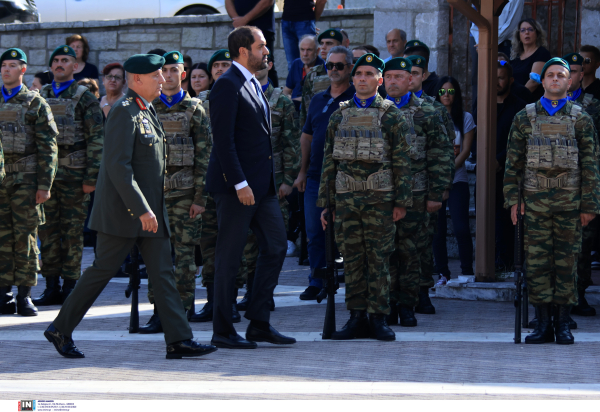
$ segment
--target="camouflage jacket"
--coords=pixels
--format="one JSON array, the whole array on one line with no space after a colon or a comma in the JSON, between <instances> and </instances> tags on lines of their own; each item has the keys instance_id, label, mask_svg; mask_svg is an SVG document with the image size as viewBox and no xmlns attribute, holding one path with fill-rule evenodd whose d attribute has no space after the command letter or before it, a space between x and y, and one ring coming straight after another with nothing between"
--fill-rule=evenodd
<instances>
[{"instance_id":1,"label":"camouflage jacket","mask_svg":"<svg viewBox=\"0 0 600 412\"><path fill-rule=\"evenodd\" d=\"M428 191L414 192L413 196L424 194L429 201L442 202L442 194L452 183L452 172L454 165L453 147L448 137L446 127L439 111L431 103L412 94L409 103L403 106L400 110L414 126L414 133L418 136L426 137L425 156L419 159L411 155L411 172L413 176L418 173L426 170L428 178ZM412 147L411 152L416 148ZM409 143L414 146L414 142Z\"/></svg>"},{"instance_id":2,"label":"camouflage jacket","mask_svg":"<svg viewBox=\"0 0 600 412\"><path fill-rule=\"evenodd\" d=\"M327 130L321 178L317 203L318 207L326 207L327 202L325 185L329 184L331 206L335 206L336 202L345 203L353 203L356 199L362 204L375 204L389 202L393 202L395 207L412 207L411 166L409 155L409 146L406 141L406 136L409 132L408 122L403 114L392 104L381 118L383 138L387 141L391 149L391 162L385 163L370 163L359 160L347 161L333 160L333 151L335 134L343 118L342 107L356 108L356 102L352 99L341 103L339 108L331 115ZM366 181L370 175L385 170L391 170L394 189L390 191L368 191L341 193L336 193L335 186L336 176L339 171L349 175L357 181ZM370 107L375 108L381 107L384 99L378 94Z\"/></svg>"},{"instance_id":3,"label":"camouflage jacket","mask_svg":"<svg viewBox=\"0 0 600 412\"><path fill-rule=\"evenodd\" d=\"M594 98L591 94L586 94L582 92L578 98L573 102L582 106L586 112L592 118L597 134L600 129L600 101Z\"/></svg>"},{"instance_id":4,"label":"camouflage jacket","mask_svg":"<svg viewBox=\"0 0 600 412\"><path fill-rule=\"evenodd\" d=\"M4 164L4 157L2 145L1 140L1 136L0 139L0 185L4 179L5 175ZM0 132L0 137L1 135L1 130Z\"/></svg>"},{"instance_id":5,"label":"camouflage jacket","mask_svg":"<svg viewBox=\"0 0 600 412\"><path fill-rule=\"evenodd\" d=\"M447 134L449 142L452 148L454 144L456 137L454 125L453 121L447 110L444 105L433 97L429 96L423 91L421 98L432 104L441 116L443 120ZM453 164L451 171L451 177L450 182L447 188L449 190L451 190L455 175L456 170ZM454 163L454 152L452 152L451 158Z\"/></svg>"},{"instance_id":6,"label":"camouflage jacket","mask_svg":"<svg viewBox=\"0 0 600 412\"><path fill-rule=\"evenodd\" d=\"M302 96L300 112L299 121L300 129L302 130L307 118L308 109L310 104L310 102L316 93L313 93L313 78L317 76L322 76L327 74L326 70L324 65L316 65L310 69L310 71L305 75L302 91ZM320 91L324 91L324 89Z\"/></svg>"},{"instance_id":7,"label":"camouflage jacket","mask_svg":"<svg viewBox=\"0 0 600 412\"><path fill-rule=\"evenodd\" d=\"M272 132L274 135L278 129L279 132L278 139L271 138L273 154L283 152L283 173L276 173L276 183L278 188L283 183L292 186L299 171L300 159L299 153L300 131L294 118L296 111L293 103L290 98L281 93L276 103L271 104L271 98L273 94L274 88L270 82L265 94L271 107Z\"/></svg>"},{"instance_id":8,"label":"camouflage jacket","mask_svg":"<svg viewBox=\"0 0 600 412\"><path fill-rule=\"evenodd\" d=\"M75 150L86 150L86 167L81 169L75 169L64 167L59 167L55 180L76 181L82 181L83 185L96 186L97 179L102 155L104 136L104 122L103 114L100 108L98 99L88 90L83 95L75 108L75 121L82 121L83 131L85 141L77 143L73 146L59 146L58 159L64 158ZM79 84L75 81L57 97L64 99L69 99L73 97L77 91ZM52 88L52 85L47 85L41 91L42 96L47 99L50 98L57 98Z\"/></svg>"},{"instance_id":9,"label":"camouflage jacket","mask_svg":"<svg viewBox=\"0 0 600 412\"><path fill-rule=\"evenodd\" d=\"M210 120L201 104L198 104L192 116L190 123L190 134L194 142L194 194L193 203L200 206L205 207L206 203L206 197L204 193L204 182L210 155L210 137L209 124ZM192 102L192 99L186 91L183 100L169 108L158 98L153 101L153 105L159 115L168 113L185 112ZM185 194L186 190L172 189L168 197L177 197ZM167 173L170 174L182 169L178 166L167 166Z\"/></svg>"},{"instance_id":10,"label":"camouflage jacket","mask_svg":"<svg viewBox=\"0 0 600 412\"><path fill-rule=\"evenodd\" d=\"M579 165L581 172L581 190L567 190L560 188L548 188L537 191L530 191L524 190L524 199L528 209L540 212L579 210L583 213L600 213L600 180L597 156L597 140L596 133L592 120L588 114L581 112L575 123L575 136L579 151ZM532 132L532 127L525 108L515 116L509 135L507 155L504 178L504 187L505 207L508 208L518 203L518 186L523 178L527 162L526 158L527 142ZM573 102L567 102L555 115L570 115ZM556 177L556 172L539 169L536 174L552 178ZM534 104L538 115L549 116L539 101Z\"/></svg>"},{"instance_id":11,"label":"camouflage jacket","mask_svg":"<svg viewBox=\"0 0 600 412\"><path fill-rule=\"evenodd\" d=\"M37 173L7 172L3 185L9 186L20 184L37 184L38 190L50 190L56 175L58 165L57 161L58 150L56 139L58 132L50 107L43 98L38 95L32 101L25 115L25 121L26 125L33 126L35 130L35 142L37 158ZM27 100L27 94L29 90L24 83L18 94L8 101L13 104L21 104ZM10 153L4 153L5 166L9 164L13 164L24 157L24 154ZM4 97L0 94L0 105L5 103Z\"/></svg>"}]
</instances>

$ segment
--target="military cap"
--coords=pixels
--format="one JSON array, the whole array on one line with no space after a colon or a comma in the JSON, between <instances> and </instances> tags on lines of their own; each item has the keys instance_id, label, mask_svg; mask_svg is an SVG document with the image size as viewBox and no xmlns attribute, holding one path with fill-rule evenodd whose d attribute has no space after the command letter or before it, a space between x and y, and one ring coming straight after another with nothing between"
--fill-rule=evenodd
<instances>
[{"instance_id":1,"label":"military cap","mask_svg":"<svg viewBox=\"0 0 600 412\"><path fill-rule=\"evenodd\" d=\"M165 59L165 65L176 64L182 64L184 63L183 59L183 55L178 51L172 51L164 54L163 58Z\"/></svg>"},{"instance_id":2,"label":"military cap","mask_svg":"<svg viewBox=\"0 0 600 412\"><path fill-rule=\"evenodd\" d=\"M54 57L64 55L70 56L76 59L76 55L75 51L69 46L67 45L64 45L60 46L55 49L50 57L49 61L48 66L51 66L53 61Z\"/></svg>"},{"instance_id":3,"label":"military cap","mask_svg":"<svg viewBox=\"0 0 600 412\"><path fill-rule=\"evenodd\" d=\"M126 72L134 74L146 74L151 73L162 68L165 63L164 57L152 54L137 54L128 58L125 62L123 66Z\"/></svg>"},{"instance_id":4,"label":"military cap","mask_svg":"<svg viewBox=\"0 0 600 412\"><path fill-rule=\"evenodd\" d=\"M3 61L8 60L17 60L27 64L27 57L26 55L21 49L17 48L8 48L0 57L0 65Z\"/></svg>"},{"instance_id":5,"label":"military cap","mask_svg":"<svg viewBox=\"0 0 600 412\"><path fill-rule=\"evenodd\" d=\"M417 55L412 55L407 57L407 58L411 63L413 67L419 67L423 69L427 69L427 59L424 57Z\"/></svg>"},{"instance_id":6,"label":"military cap","mask_svg":"<svg viewBox=\"0 0 600 412\"><path fill-rule=\"evenodd\" d=\"M406 54L414 50L421 49L426 51L429 56L430 54L430 50L428 46L424 43L419 40L412 40L408 42L407 43L405 47L404 54Z\"/></svg>"},{"instance_id":7,"label":"military cap","mask_svg":"<svg viewBox=\"0 0 600 412\"><path fill-rule=\"evenodd\" d=\"M208 64L208 68L209 72L211 71L213 63L217 61L231 61L231 55L228 49L220 49L213 54L209 60Z\"/></svg>"},{"instance_id":8,"label":"military cap","mask_svg":"<svg viewBox=\"0 0 600 412\"><path fill-rule=\"evenodd\" d=\"M402 70L406 71L410 73L412 68L412 63L408 58L398 57L390 60L386 62L383 71L384 73L389 70Z\"/></svg>"},{"instance_id":9,"label":"military cap","mask_svg":"<svg viewBox=\"0 0 600 412\"><path fill-rule=\"evenodd\" d=\"M573 65L583 65L584 59L580 54L576 53L571 53L562 57L570 66Z\"/></svg>"},{"instance_id":10,"label":"military cap","mask_svg":"<svg viewBox=\"0 0 600 412\"><path fill-rule=\"evenodd\" d=\"M332 39L337 40L341 44L343 41L343 36L341 32L339 30L335 29L328 29L319 34L318 39L319 44L323 39Z\"/></svg>"},{"instance_id":11,"label":"military cap","mask_svg":"<svg viewBox=\"0 0 600 412\"><path fill-rule=\"evenodd\" d=\"M547 61L543 67L542 72L541 70L540 78L543 79L546 71L550 66L557 65L561 66L568 70L570 73L570 67L568 63L563 59L558 57L554 57Z\"/></svg>"},{"instance_id":12,"label":"military cap","mask_svg":"<svg viewBox=\"0 0 600 412\"><path fill-rule=\"evenodd\" d=\"M360 57L356 63L355 63L350 76L354 76L356 69L360 66L369 66L373 67L382 72L385 66L385 64L383 60L379 58L375 55L371 53L369 53Z\"/></svg>"}]
</instances>

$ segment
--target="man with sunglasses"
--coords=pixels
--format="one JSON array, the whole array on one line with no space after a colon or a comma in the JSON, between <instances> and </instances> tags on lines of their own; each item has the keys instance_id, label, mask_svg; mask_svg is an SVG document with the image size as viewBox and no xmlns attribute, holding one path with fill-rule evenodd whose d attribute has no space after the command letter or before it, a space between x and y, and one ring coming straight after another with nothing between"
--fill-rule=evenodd
<instances>
[{"instance_id":1,"label":"man with sunglasses","mask_svg":"<svg viewBox=\"0 0 600 412\"><path fill-rule=\"evenodd\" d=\"M406 217L396 223L395 251L393 262L390 266L391 283L390 290L390 303L391 311L388 324L398 324L398 314L401 326L412 327L418 325L414 313L414 308L419 302L421 270L421 255L428 246L428 229L430 213L435 213L441 208L444 192L452 182L451 178L454 167L453 149L441 116L432 104L410 92L409 87L411 79L412 62L408 58L396 57L387 62L383 73L387 97L406 117L410 131L407 137L407 142L411 147L409 156L411 164L413 203L407 209Z\"/></svg>"},{"instance_id":2,"label":"man with sunglasses","mask_svg":"<svg viewBox=\"0 0 600 412\"><path fill-rule=\"evenodd\" d=\"M584 76L582 82L582 87L585 93L592 94L596 99L600 100L600 79L596 79L596 72L600 66L600 51L597 47L590 45L584 45L580 47L580 54L584 58L583 67Z\"/></svg>"},{"instance_id":3,"label":"man with sunglasses","mask_svg":"<svg viewBox=\"0 0 600 412\"><path fill-rule=\"evenodd\" d=\"M529 298L536 311L537 323L533 333L525 337L526 344L541 344L555 341L559 344L574 344L569 315L572 306L577 303L576 276L578 254L581 248L581 227L587 226L600 211L600 205L597 134L591 117L578 105L567 99L567 93L572 83L569 64L561 58L552 58L542 67L541 76L544 95L537 103L528 105L515 116L509 138L504 183L505 207L510 207L512 223L517 225L517 213L524 215L524 238ZM524 202L518 211L517 201L520 187L523 187Z\"/></svg>"},{"instance_id":4,"label":"man with sunglasses","mask_svg":"<svg viewBox=\"0 0 600 412\"><path fill-rule=\"evenodd\" d=\"M306 231L308 242L308 253L311 271L325 266L325 235L320 222L320 218L323 208L316 205L323 161L325 143L327 128L331 116L339 107L340 103L351 99L355 91L354 87L350 83L350 75L352 68L352 53L346 48L342 46L337 46L331 49L327 58L328 74L331 84L324 92L318 93L313 97L302 132L300 141L302 153L301 160L301 168L294 185L300 192L304 192L304 207ZM300 296L300 300L315 300L323 285L321 279L314 278L310 274L309 279L309 285Z\"/></svg>"}]
</instances>

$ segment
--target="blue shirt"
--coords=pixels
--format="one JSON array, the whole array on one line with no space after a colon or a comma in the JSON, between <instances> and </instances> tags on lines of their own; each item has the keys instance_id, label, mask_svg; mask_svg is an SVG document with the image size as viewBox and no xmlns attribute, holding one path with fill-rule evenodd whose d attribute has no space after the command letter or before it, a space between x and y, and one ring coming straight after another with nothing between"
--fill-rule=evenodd
<instances>
[{"instance_id":1,"label":"blue shirt","mask_svg":"<svg viewBox=\"0 0 600 412\"><path fill-rule=\"evenodd\" d=\"M303 70L304 64L300 58L294 60L292 64L286 80L286 87L292 90L292 98L302 97L303 75ZM318 55L314 65L324 65L325 61L321 58Z\"/></svg>"},{"instance_id":2,"label":"blue shirt","mask_svg":"<svg viewBox=\"0 0 600 412\"><path fill-rule=\"evenodd\" d=\"M351 86L339 96L327 107L329 100L333 99L330 93L332 87L328 87L326 91L316 94L311 100L305 125L302 132L313 136L311 144L311 150L309 167L307 173L307 177L316 180L320 180L321 173L324 154L324 148L326 139L327 129L331 115L338 109L340 103L352 99L355 93L355 89L353 85L349 85ZM327 108L324 114L322 111Z\"/></svg>"}]
</instances>

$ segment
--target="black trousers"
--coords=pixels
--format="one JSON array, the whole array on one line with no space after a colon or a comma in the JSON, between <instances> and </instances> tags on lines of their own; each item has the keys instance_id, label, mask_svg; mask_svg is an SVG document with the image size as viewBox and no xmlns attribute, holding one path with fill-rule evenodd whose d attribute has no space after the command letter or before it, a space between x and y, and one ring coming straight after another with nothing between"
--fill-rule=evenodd
<instances>
[{"instance_id":1,"label":"black trousers","mask_svg":"<svg viewBox=\"0 0 600 412\"><path fill-rule=\"evenodd\" d=\"M234 295L235 280L239 267L242 254L247 241L247 234L249 227L258 239L259 251L252 291L252 298L245 314L246 319L268 322L270 318L269 302L272 298L285 257L287 249L287 237L277 195L273 192L255 200L255 205L245 207L239 200L236 193L214 193L214 198L217 210L218 231L215 255L214 306L213 325L213 333L224 336L237 334L232 322L232 306Z\"/></svg>"}]
</instances>

